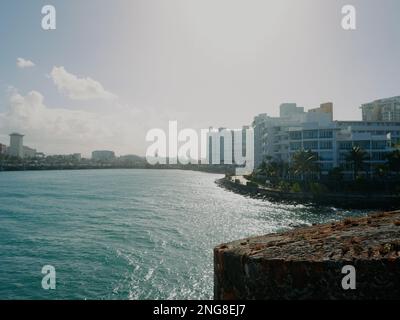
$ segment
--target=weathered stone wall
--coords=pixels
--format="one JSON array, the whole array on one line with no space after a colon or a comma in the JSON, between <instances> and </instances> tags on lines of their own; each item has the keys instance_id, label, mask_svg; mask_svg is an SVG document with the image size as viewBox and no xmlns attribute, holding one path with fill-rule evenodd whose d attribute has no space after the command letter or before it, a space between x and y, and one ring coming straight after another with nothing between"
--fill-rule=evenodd
<instances>
[{"instance_id":1,"label":"weathered stone wall","mask_svg":"<svg viewBox=\"0 0 400 320\"><path fill-rule=\"evenodd\" d=\"M214 249L214 263L215 273L214 294L216 299L382 299L400 299L400 211L394 212L372 214L370 217L347 219L341 222L297 229L287 232L246 239L220 245ZM343 290L342 279L347 275L341 273L344 265L353 265L356 271L356 290Z\"/></svg>"}]
</instances>

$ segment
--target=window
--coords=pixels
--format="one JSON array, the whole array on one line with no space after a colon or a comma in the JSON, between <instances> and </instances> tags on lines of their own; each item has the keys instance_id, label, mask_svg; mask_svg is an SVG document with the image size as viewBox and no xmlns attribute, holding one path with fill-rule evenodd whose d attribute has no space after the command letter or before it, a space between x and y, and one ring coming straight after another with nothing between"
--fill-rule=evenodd
<instances>
[{"instance_id":1,"label":"window","mask_svg":"<svg viewBox=\"0 0 400 320\"><path fill-rule=\"evenodd\" d=\"M319 159L322 161L332 161L333 159L333 153L331 152L320 152L319 155Z\"/></svg>"},{"instance_id":2,"label":"window","mask_svg":"<svg viewBox=\"0 0 400 320\"><path fill-rule=\"evenodd\" d=\"M292 131L294 132L290 132L289 136L291 140L301 140L302 138L302 132L300 131Z\"/></svg>"},{"instance_id":3,"label":"window","mask_svg":"<svg viewBox=\"0 0 400 320\"><path fill-rule=\"evenodd\" d=\"M371 157L373 161L382 161L386 160L386 153L384 152L373 152Z\"/></svg>"},{"instance_id":4,"label":"window","mask_svg":"<svg viewBox=\"0 0 400 320\"><path fill-rule=\"evenodd\" d=\"M290 143L290 149L293 150L297 150L301 149L301 142L292 142L294 143Z\"/></svg>"},{"instance_id":5,"label":"window","mask_svg":"<svg viewBox=\"0 0 400 320\"><path fill-rule=\"evenodd\" d=\"M305 150L309 150L318 149L318 141L305 141L303 144Z\"/></svg>"},{"instance_id":6,"label":"window","mask_svg":"<svg viewBox=\"0 0 400 320\"><path fill-rule=\"evenodd\" d=\"M318 138L318 130L306 130L304 131L303 132L303 138L306 139L313 139Z\"/></svg>"},{"instance_id":7,"label":"window","mask_svg":"<svg viewBox=\"0 0 400 320\"><path fill-rule=\"evenodd\" d=\"M320 138L331 138L333 137L333 133L332 130L320 130L319 135Z\"/></svg>"},{"instance_id":8,"label":"window","mask_svg":"<svg viewBox=\"0 0 400 320\"><path fill-rule=\"evenodd\" d=\"M342 150L351 150L352 148L352 143L351 141L348 141L344 142L339 142L339 149Z\"/></svg>"},{"instance_id":9,"label":"window","mask_svg":"<svg viewBox=\"0 0 400 320\"><path fill-rule=\"evenodd\" d=\"M348 152L340 152L339 155L339 160L344 161L346 161L348 154Z\"/></svg>"},{"instance_id":10,"label":"window","mask_svg":"<svg viewBox=\"0 0 400 320\"><path fill-rule=\"evenodd\" d=\"M372 149L386 149L386 141L372 141Z\"/></svg>"},{"instance_id":11,"label":"window","mask_svg":"<svg viewBox=\"0 0 400 320\"><path fill-rule=\"evenodd\" d=\"M327 171L332 170L333 168L333 164L331 163L322 163L321 165L321 169Z\"/></svg>"},{"instance_id":12,"label":"window","mask_svg":"<svg viewBox=\"0 0 400 320\"><path fill-rule=\"evenodd\" d=\"M331 150L333 147L332 141L320 141L320 149L327 150Z\"/></svg>"},{"instance_id":13,"label":"window","mask_svg":"<svg viewBox=\"0 0 400 320\"><path fill-rule=\"evenodd\" d=\"M362 149L370 149L370 141L354 141L354 146L357 146L361 148Z\"/></svg>"}]
</instances>

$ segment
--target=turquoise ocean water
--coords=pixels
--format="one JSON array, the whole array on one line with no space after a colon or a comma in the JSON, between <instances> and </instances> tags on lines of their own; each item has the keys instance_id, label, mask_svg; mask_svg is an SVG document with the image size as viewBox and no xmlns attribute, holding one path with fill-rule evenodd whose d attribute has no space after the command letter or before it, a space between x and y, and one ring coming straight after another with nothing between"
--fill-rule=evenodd
<instances>
[{"instance_id":1,"label":"turquoise ocean water","mask_svg":"<svg viewBox=\"0 0 400 320\"><path fill-rule=\"evenodd\" d=\"M297 225L320 223L340 219L348 215L359 215L365 212L352 212L325 207L319 208L278 204L247 198L221 189L214 182L220 175L186 171L164 170L89 170L79 171L0 172L0 299L211 299L213 295L213 247L221 243L249 236L269 233L287 229ZM41 270L44 265L53 265L56 270L56 289L47 291L41 288L42 277Z\"/></svg>"}]
</instances>

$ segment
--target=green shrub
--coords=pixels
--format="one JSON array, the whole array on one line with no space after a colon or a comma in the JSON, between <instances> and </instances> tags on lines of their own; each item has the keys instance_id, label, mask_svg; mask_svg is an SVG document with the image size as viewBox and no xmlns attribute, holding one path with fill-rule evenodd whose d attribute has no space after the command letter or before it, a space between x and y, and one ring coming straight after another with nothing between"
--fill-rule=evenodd
<instances>
[{"instance_id":1,"label":"green shrub","mask_svg":"<svg viewBox=\"0 0 400 320\"><path fill-rule=\"evenodd\" d=\"M320 183L314 182L312 183L310 183L310 191L313 193L318 194L322 193L326 193L328 192L328 188L324 185Z\"/></svg>"},{"instance_id":2,"label":"green shrub","mask_svg":"<svg viewBox=\"0 0 400 320\"><path fill-rule=\"evenodd\" d=\"M284 181L280 181L278 185L278 189L282 191L286 192L290 191L291 186L290 183Z\"/></svg>"},{"instance_id":3,"label":"green shrub","mask_svg":"<svg viewBox=\"0 0 400 320\"><path fill-rule=\"evenodd\" d=\"M296 182L291 186L290 191L293 192L297 192L295 193L302 192L302 189L299 183L297 182Z\"/></svg>"},{"instance_id":4,"label":"green shrub","mask_svg":"<svg viewBox=\"0 0 400 320\"><path fill-rule=\"evenodd\" d=\"M245 184L249 187L258 188L258 184L254 182L250 181L249 181Z\"/></svg>"}]
</instances>

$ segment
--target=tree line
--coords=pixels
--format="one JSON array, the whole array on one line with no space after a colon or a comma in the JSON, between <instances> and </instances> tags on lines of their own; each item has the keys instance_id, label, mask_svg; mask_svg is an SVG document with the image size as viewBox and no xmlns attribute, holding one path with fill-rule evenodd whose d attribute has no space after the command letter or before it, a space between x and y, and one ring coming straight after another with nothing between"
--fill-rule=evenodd
<instances>
[{"instance_id":1,"label":"tree line","mask_svg":"<svg viewBox=\"0 0 400 320\"><path fill-rule=\"evenodd\" d=\"M271 157L266 157L259 167L254 173L256 175L262 175L274 179L298 179L302 181L321 180L321 165L318 153L308 150L303 149L294 153L290 163L282 161L275 160ZM399 175L400 169L400 150L395 150L385 155L385 163L375 165L374 168L367 168L367 163L370 159L368 153L359 146L354 146L345 156L345 163L347 168L351 168L353 181L359 179L361 172L366 172L368 178L384 178L390 174ZM342 180L345 171L351 171L341 167L336 167L329 170L328 179L335 180Z\"/></svg>"}]
</instances>

